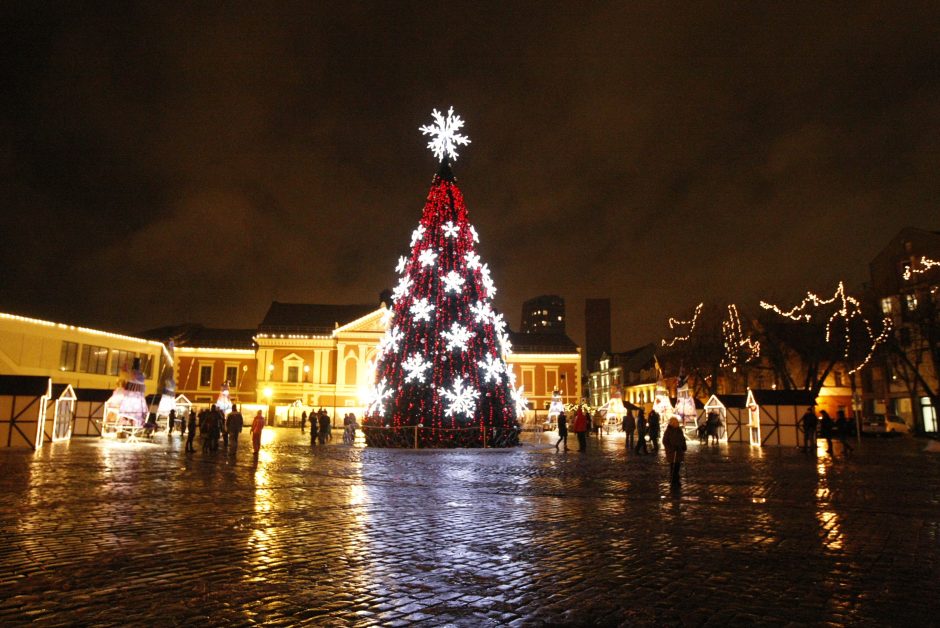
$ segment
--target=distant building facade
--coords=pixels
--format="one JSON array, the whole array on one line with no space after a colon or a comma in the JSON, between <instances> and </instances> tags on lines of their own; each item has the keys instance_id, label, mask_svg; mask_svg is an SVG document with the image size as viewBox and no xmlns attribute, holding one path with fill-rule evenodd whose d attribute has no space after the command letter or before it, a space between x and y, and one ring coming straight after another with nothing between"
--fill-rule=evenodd
<instances>
[{"instance_id":1,"label":"distant building facade","mask_svg":"<svg viewBox=\"0 0 940 628\"><path fill-rule=\"evenodd\" d=\"M924 264L923 259L940 261L940 233L909 227L901 230L871 262L870 267L872 294L882 314L894 322L893 350L883 351L879 360L863 372L865 409L867 413L883 413L899 415L918 432L934 433L938 432L938 407L932 402L928 388L935 396L940 389L940 267Z\"/></svg>"},{"instance_id":2,"label":"distant building facade","mask_svg":"<svg viewBox=\"0 0 940 628\"><path fill-rule=\"evenodd\" d=\"M542 295L525 301L522 306L521 332L527 333L564 334L566 329L565 322L565 303L562 297L555 295Z\"/></svg>"}]
</instances>

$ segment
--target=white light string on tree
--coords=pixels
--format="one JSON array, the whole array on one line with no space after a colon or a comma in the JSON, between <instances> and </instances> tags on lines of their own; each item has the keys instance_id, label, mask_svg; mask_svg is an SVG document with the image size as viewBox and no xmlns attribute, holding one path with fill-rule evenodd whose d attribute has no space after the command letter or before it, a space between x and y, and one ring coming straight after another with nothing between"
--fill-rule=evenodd
<instances>
[{"instance_id":1,"label":"white light string on tree","mask_svg":"<svg viewBox=\"0 0 940 628\"><path fill-rule=\"evenodd\" d=\"M683 336L676 336L670 341L662 339L661 344L665 347L671 347L680 342L688 341L694 331L700 314L704 305L703 303L699 303L695 309L692 319L687 321L681 321L671 317L669 318L668 323L670 330L673 330L677 327L681 327L690 326L687 335Z\"/></svg>"},{"instance_id":2,"label":"white light string on tree","mask_svg":"<svg viewBox=\"0 0 940 628\"><path fill-rule=\"evenodd\" d=\"M931 268L940 267L940 261L938 261L922 256L920 260L920 267L908 266L904 269L903 278L905 281L909 281L916 275L923 274L929 271Z\"/></svg>"},{"instance_id":3,"label":"white light string on tree","mask_svg":"<svg viewBox=\"0 0 940 628\"><path fill-rule=\"evenodd\" d=\"M720 367L734 367L740 364L746 364L760 356L760 343L743 333L740 318L735 303L727 306L729 317L722 322L722 331L724 350L724 355L720 363Z\"/></svg>"}]
</instances>

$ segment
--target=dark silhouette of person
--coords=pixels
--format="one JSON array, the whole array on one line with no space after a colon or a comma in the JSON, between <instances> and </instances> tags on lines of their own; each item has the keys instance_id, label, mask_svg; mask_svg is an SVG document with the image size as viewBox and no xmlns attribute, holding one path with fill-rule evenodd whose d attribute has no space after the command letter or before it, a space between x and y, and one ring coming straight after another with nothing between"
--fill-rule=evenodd
<instances>
[{"instance_id":1,"label":"dark silhouette of person","mask_svg":"<svg viewBox=\"0 0 940 628\"><path fill-rule=\"evenodd\" d=\"M680 488L680 477L679 472L687 446L685 436L676 417L671 417L662 438L667 461L670 466L670 483L672 488L676 490Z\"/></svg>"},{"instance_id":2,"label":"dark silhouette of person","mask_svg":"<svg viewBox=\"0 0 940 628\"><path fill-rule=\"evenodd\" d=\"M191 409L189 415L187 428L188 432L186 446L186 452L195 452L194 443L193 445L196 432L197 418L195 410Z\"/></svg>"},{"instance_id":3,"label":"dark silhouette of person","mask_svg":"<svg viewBox=\"0 0 940 628\"><path fill-rule=\"evenodd\" d=\"M647 449L646 439L648 428L644 410L641 408L638 412L636 423L637 425L637 443L634 451L638 454L645 454L649 453Z\"/></svg>"},{"instance_id":4,"label":"dark silhouette of person","mask_svg":"<svg viewBox=\"0 0 940 628\"><path fill-rule=\"evenodd\" d=\"M817 418L813 411L813 407L809 407L801 418L801 425L803 432L803 452L816 451L816 440Z\"/></svg>"},{"instance_id":5,"label":"dark silhouette of person","mask_svg":"<svg viewBox=\"0 0 940 628\"><path fill-rule=\"evenodd\" d=\"M850 424L843 410L838 410L835 425L839 440L843 448L843 452L848 453L853 451L853 448L849 440L851 433Z\"/></svg>"},{"instance_id":6,"label":"dark silhouette of person","mask_svg":"<svg viewBox=\"0 0 940 628\"><path fill-rule=\"evenodd\" d=\"M653 409L648 416L647 427L652 447L653 453L658 453L659 449L659 442L661 433L660 428L660 415Z\"/></svg>"},{"instance_id":7,"label":"dark silhouette of person","mask_svg":"<svg viewBox=\"0 0 940 628\"><path fill-rule=\"evenodd\" d=\"M557 427L558 439L555 444L556 452L559 448L559 444L564 443L563 451L567 451L567 437L568 433L567 426L567 418L564 412L561 412L557 418Z\"/></svg>"},{"instance_id":8,"label":"dark silhouette of person","mask_svg":"<svg viewBox=\"0 0 940 628\"><path fill-rule=\"evenodd\" d=\"M625 448L628 450L635 448L635 439L636 421L632 409L628 409L627 413L622 420L622 429L625 434Z\"/></svg>"}]
</instances>

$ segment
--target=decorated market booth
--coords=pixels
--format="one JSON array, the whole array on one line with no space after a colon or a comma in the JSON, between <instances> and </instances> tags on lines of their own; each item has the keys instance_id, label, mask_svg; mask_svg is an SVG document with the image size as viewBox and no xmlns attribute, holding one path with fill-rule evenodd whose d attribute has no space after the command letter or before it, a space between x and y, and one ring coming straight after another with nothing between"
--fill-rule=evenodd
<instances>
[{"instance_id":1,"label":"decorated market booth","mask_svg":"<svg viewBox=\"0 0 940 628\"><path fill-rule=\"evenodd\" d=\"M178 394L175 399L175 405L177 417L181 419L187 419L190 412L192 410L193 404L184 394Z\"/></svg>"},{"instance_id":2,"label":"decorated market booth","mask_svg":"<svg viewBox=\"0 0 940 628\"><path fill-rule=\"evenodd\" d=\"M76 401L72 436L81 437L93 436L98 437L102 436L102 430L105 411L105 405L112 395L112 391L99 389L80 388L75 390Z\"/></svg>"},{"instance_id":3,"label":"decorated market booth","mask_svg":"<svg viewBox=\"0 0 940 628\"><path fill-rule=\"evenodd\" d=\"M54 442L69 440L72 436L77 397L70 384L53 384L51 389L52 395L48 402L46 413L47 418L52 417L51 425L47 423L44 431L46 440Z\"/></svg>"},{"instance_id":4,"label":"decorated market booth","mask_svg":"<svg viewBox=\"0 0 940 628\"><path fill-rule=\"evenodd\" d=\"M45 425L49 403L53 396L51 379L47 377L29 376L1 375L0 380L0 446L5 447L39 449L43 446Z\"/></svg>"},{"instance_id":5,"label":"decorated market booth","mask_svg":"<svg viewBox=\"0 0 940 628\"><path fill-rule=\"evenodd\" d=\"M724 441L728 441L728 412L726 407L718 398L718 396L713 394L704 405L703 410L698 414L697 426L706 426L709 415L713 413L717 415L718 421L717 435L719 440Z\"/></svg>"},{"instance_id":6,"label":"decorated market booth","mask_svg":"<svg viewBox=\"0 0 940 628\"><path fill-rule=\"evenodd\" d=\"M747 395L718 395L716 400L725 406L726 414L727 442L744 442L754 446L798 446L801 434L799 426L801 417L808 407L815 405L815 397L810 391L776 390L748 390Z\"/></svg>"},{"instance_id":7,"label":"decorated market booth","mask_svg":"<svg viewBox=\"0 0 940 628\"><path fill-rule=\"evenodd\" d=\"M143 374L140 369L140 358L135 358L132 372L122 379L111 396L105 404L102 431L102 436L123 439L128 438L135 439L145 432L149 409L145 395L145 383Z\"/></svg>"}]
</instances>

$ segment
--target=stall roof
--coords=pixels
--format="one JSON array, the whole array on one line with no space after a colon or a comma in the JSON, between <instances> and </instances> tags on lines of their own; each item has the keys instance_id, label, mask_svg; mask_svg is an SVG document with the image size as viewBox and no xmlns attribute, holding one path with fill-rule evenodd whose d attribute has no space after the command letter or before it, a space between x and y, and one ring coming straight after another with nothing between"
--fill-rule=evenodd
<instances>
[{"instance_id":1,"label":"stall roof","mask_svg":"<svg viewBox=\"0 0 940 628\"><path fill-rule=\"evenodd\" d=\"M800 390L751 390L758 405L765 406L803 406L808 407L816 404L816 398L810 391ZM745 408L747 404L747 394L733 394L729 395L715 395L726 407Z\"/></svg>"},{"instance_id":2,"label":"stall roof","mask_svg":"<svg viewBox=\"0 0 940 628\"><path fill-rule=\"evenodd\" d=\"M78 388L73 390L74 391L79 401L96 401L105 402L111 397L114 391L110 389Z\"/></svg>"},{"instance_id":3,"label":"stall roof","mask_svg":"<svg viewBox=\"0 0 940 628\"><path fill-rule=\"evenodd\" d=\"M40 376L0 375L0 395L29 395L40 396L44 395L48 392L49 378Z\"/></svg>"}]
</instances>

